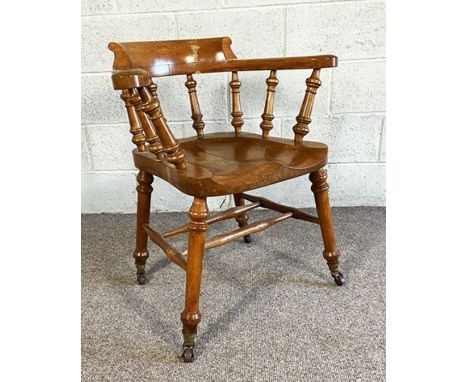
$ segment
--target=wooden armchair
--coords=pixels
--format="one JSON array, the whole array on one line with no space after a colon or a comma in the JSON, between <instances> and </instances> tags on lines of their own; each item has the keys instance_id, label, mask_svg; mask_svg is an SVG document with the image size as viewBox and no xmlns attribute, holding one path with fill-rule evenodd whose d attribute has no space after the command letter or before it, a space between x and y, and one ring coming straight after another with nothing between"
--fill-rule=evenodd
<instances>
[{"instance_id":1,"label":"wooden armchair","mask_svg":"<svg viewBox=\"0 0 468 382\"><path fill-rule=\"evenodd\" d=\"M186 272L185 308L181 314L184 341L182 358L186 362L192 362L197 326L201 319L199 304L203 255L205 250L225 244L241 237L247 242L251 242L251 235L286 219L293 218L319 224L325 248L323 255L337 285L343 285L345 280L338 268L339 252L335 246L334 230L328 195L327 174L323 168L327 162L327 148L325 144L303 140L308 131L314 99L321 82L319 77L321 69L337 66L337 57L330 55L265 59L237 59L230 47L232 41L227 37L192 40L110 43L109 48L115 55L112 78L114 89L119 89L127 111L135 148L133 152L135 166L139 169L137 190L138 194L135 260L138 284L145 284L145 264L149 254L147 247L148 236L176 264ZM234 132L204 134L204 122L197 96L195 73L231 72L232 124ZM282 69L311 69L312 73L306 80L305 95L293 128L294 140L270 137L269 133L273 126L273 106L277 82L276 71ZM190 223L165 232L159 232L148 226L153 176L160 177L184 193L193 196L193 202L189 211ZM176 139L164 116L153 77L185 75L192 115L195 137ZM313 216L298 209L278 204L267 199L244 192L300 176L309 173L317 209L317 216ZM239 71L268 70L265 105L258 135L242 132L243 123L240 96ZM223 212L210 215L206 203L207 197L233 194L236 206ZM208 225L234 217L240 227L236 230L206 239ZM248 224L247 212L259 206L280 212L277 217ZM167 238L188 232L188 249L182 252L173 247Z\"/></svg>"}]
</instances>

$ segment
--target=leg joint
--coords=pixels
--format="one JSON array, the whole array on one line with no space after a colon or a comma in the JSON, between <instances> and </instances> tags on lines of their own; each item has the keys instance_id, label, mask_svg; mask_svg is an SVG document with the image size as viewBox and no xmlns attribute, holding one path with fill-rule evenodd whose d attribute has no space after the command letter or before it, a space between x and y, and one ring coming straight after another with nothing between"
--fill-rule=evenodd
<instances>
[{"instance_id":1,"label":"leg joint","mask_svg":"<svg viewBox=\"0 0 468 382\"><path fill-rule=\"evenodd\" d=\"M201 315L199 311L195 312L189 313L184 310L181 314L180 318L182 322L184 325L184 330L185 330L187 325L188 329L190 329L190 327L194 327L196 331L196 327L201 320Z\"/></svg>"}]
</instances>

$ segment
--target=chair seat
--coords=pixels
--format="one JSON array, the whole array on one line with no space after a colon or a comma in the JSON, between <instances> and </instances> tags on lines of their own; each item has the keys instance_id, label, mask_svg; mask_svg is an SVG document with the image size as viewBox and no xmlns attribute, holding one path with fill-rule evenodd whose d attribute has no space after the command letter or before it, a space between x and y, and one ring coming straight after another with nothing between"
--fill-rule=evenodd
<instances>
[{"instance_id":1,"label":"chair seat","mask_svg":"<svg viewBox=\"0 0 468 382\"><path fill-rule=\"evenodd\" d=\"M200 138L192 137L180 140L180 145L185 152L185 158L187 166L186 171L178 171L175 166L164 160L158 160L152 153L133 151L135 166L140 169L162 178L186 194L194 196L216 196L243 192L300 176L322 168L327 162L327 145L318 142L304 141L302 146L295 146L292 140L272 137L264 140L260 134L242 133L238 136L233 132L207 134Z\"/></svg>"}]
</instances>

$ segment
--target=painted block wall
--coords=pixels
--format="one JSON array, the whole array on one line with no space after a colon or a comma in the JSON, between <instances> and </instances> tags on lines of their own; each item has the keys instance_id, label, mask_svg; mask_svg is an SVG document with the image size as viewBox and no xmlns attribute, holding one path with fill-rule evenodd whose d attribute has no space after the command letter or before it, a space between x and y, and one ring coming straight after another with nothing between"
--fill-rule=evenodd
<instances>
[{"instance_id":1,"label":"painted block wall","mask_svg":"<svg viewBox=\"0 0 468 382\"><path fill-rule=\"evenodd\" d=\"M332 206L384 206L385 200L385 1L255 0L133 0L82 0L82 213L134 213L136 204L135 175L131 154L132 145L124 106L117 92L112 89L110 77L113 57L106 44L111 41L154 40L208 37L230 35L233 41L232 48L238 57L247 58L326 54L336 54L339 58L339 67L322 71L322 86L318 92L307 139L322 141L330 146L328 171ZM231 130L228 73L196 75L198 93L207 132ZM292 128L301 104L309 71L278 71L279 82L275 102L273 135L289 138L293 137ZM170 125L178 137L193 135L189 103L183 76L158 79L158 92ZM240 72L242 105L246 131L261 132L259 125L264 102L267 72ZM314 207L314 202L307 176L258 190L253 192L298 207ZM188 209L192 199L155 177L152 207L154 211L179 211ZM209 208L214 210L233 205L232 197L209 198Z\"/></svg>"}]
</instances>

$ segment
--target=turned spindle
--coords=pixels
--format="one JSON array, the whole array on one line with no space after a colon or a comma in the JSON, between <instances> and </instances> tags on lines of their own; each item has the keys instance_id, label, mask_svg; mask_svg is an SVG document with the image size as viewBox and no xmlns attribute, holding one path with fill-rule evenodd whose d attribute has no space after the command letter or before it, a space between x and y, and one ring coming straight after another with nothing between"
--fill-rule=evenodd
<instances>
[{"instance_id":1,"label":"turned spindle","mask_svg":"<svg viewBox=\"0 0 468 382\"><path fill-rule=\"evenodd\" d=\"M150 83L149 87L150 91L153 96L154 97L159 100L159 99L157 95L157 84L151 79L150 78Z\"/></svg>"},{"instance_id":2,"label":"turned spindle","mask_svg":"<svg viewBox=\"0 0 468 382\"><path fill-rule=\"evenodd\" d=\"M229 232L217 235L206 241L204 245L204 250L220 246L244 236L259 232L280 222L290 218L293 215L291 211L282 215L272 218L261 220ZM187 255L189 249L183 252L182 251L182 256Z\"/></svg>"},{"instance_id":3,"label":"turned spindle","mask_svg":"<svg viewBox=\"0 0 468 382\"><path fill-rule=\"evenodd\" d=\"M320 73L320 69L314 69L311 76L305 81L307 86L304 97L299 114L296 118L297 123L293 128L295 135L294 141L295 145L301 145L303 140L304 136L308 134L309 132L308 126L311 121L311 116L315 95L317 91L321 84L319 77Z\"/></svg>"},{"instance_id":4,"label":"turned spindle","mask_svg":"<svg viewBox=\"0 0 468 382\"><path fill-rule=\"evenodd\" d=\"M241 110L240 97L240 89L241 83L238 78L238 72L232 72L232 79L229 84L231 88L232 100L232 110L231 114L232 118L231 125L234 127L236 135L240 134L241 128L244 123L242 116L243 114Z\"/></svg>"},{"instance_id":5,"label":"turned spindle","mask_svg":"<svg viewBox=\"0 0 468 382\"><path fill-rule=\"evenodd\" d=\"M174 164L178 170L183 170L187 167L184 161L184 153L178 141L175 137L167 124L162 112L158 99L153 95L148 87L141 87L139 91L143 104L142 108L152 122L155 128L163 147L163 150L166 155L168 162Z\"/></svg>"},{"instance_id":6,"label":"turned spindle","mask_svg":"<svg viewBox=\"0 0 468 382\"><path fill-rule=\"evenodd\" d=\"M157 92L157 85L151 78L150 81L149 89L151 93L157 100L159 103L159 98ZM167 119L166 121L165 117L163 113L162 117L167 123Z\"/></svg>"},{"instance_id":7,"label":"turned spindle","mask_svg":"<svg viewBox=\"0 0 468 382\"><path fill-rule=\"evenodd\" d=\"M130 101L131 93L129 89L123 89L122 92L121 97L124 101L128 116L130 127L130 131L133 136L132 141L137 147L138 151L142 152L146 151L145 144L146 139L145 138L144 131L141 124L140 120L134 106Z\"/></svg>"},{"instance_id":8,"label":"turned spindle","mask_svg":"<svg viewBox=\"0 0 468 382\"><path fill-rule=\"evenodd\" d=\"M262 130L262 134L263 138L267 138L271 129L274 127L272 122L274 118L273 111L275 90L277 85L278 85L279 81L276 77L276 70L271 70L270 75L266 81L267 85L267 93L264 110L263 114L261 115L262 119L260 126Z\"/></svg>"},{"instance_id":9,"label":"turned spindle","mask_svg":"<svg viewBox=\"0 0 468 382\"><path fill-rule=\"evenodd\" d=\"M198 137L203 136L203 131L205 124L202 119L203 115L201 114L196 88L197 82L192 78L194 77L190 74L187 75L187 81L184 83L188 90L191 108L193 124L192 125L196 131Z\"/></svg>"},{"instance_id":10,"label":"turned spindle","mask_svg":"<svg viewBox=\"0 0 468 382\"><path fill-rule=\"evenodd\" d=\"M208 225L222 221L227 219L234 218L245 213L246 212L259 206L260 206L260 203L254 203L252 204L235 207L228 209L223 212L211 215L206 221ZM163 232L162 235L165 238L177 235L189 231L189 224L185 224L168 231Z\"/></svg>"},{"instance_id":11,"label":"turned spindle","mask_svg":"<svg viewBox=\"0 0 468 382\"><path fill-rule=\"evenodd\" d=\"M136 89L130 89L129 92L130 92L129 101L133 105L146 137L146 142L148 143L148 147L149 151L155 155L159 159L164 159L165 156L162 145L155 131L154 127L148 117L143 110L143 103L139 94Z\"/></svg>"}]
</instances>

